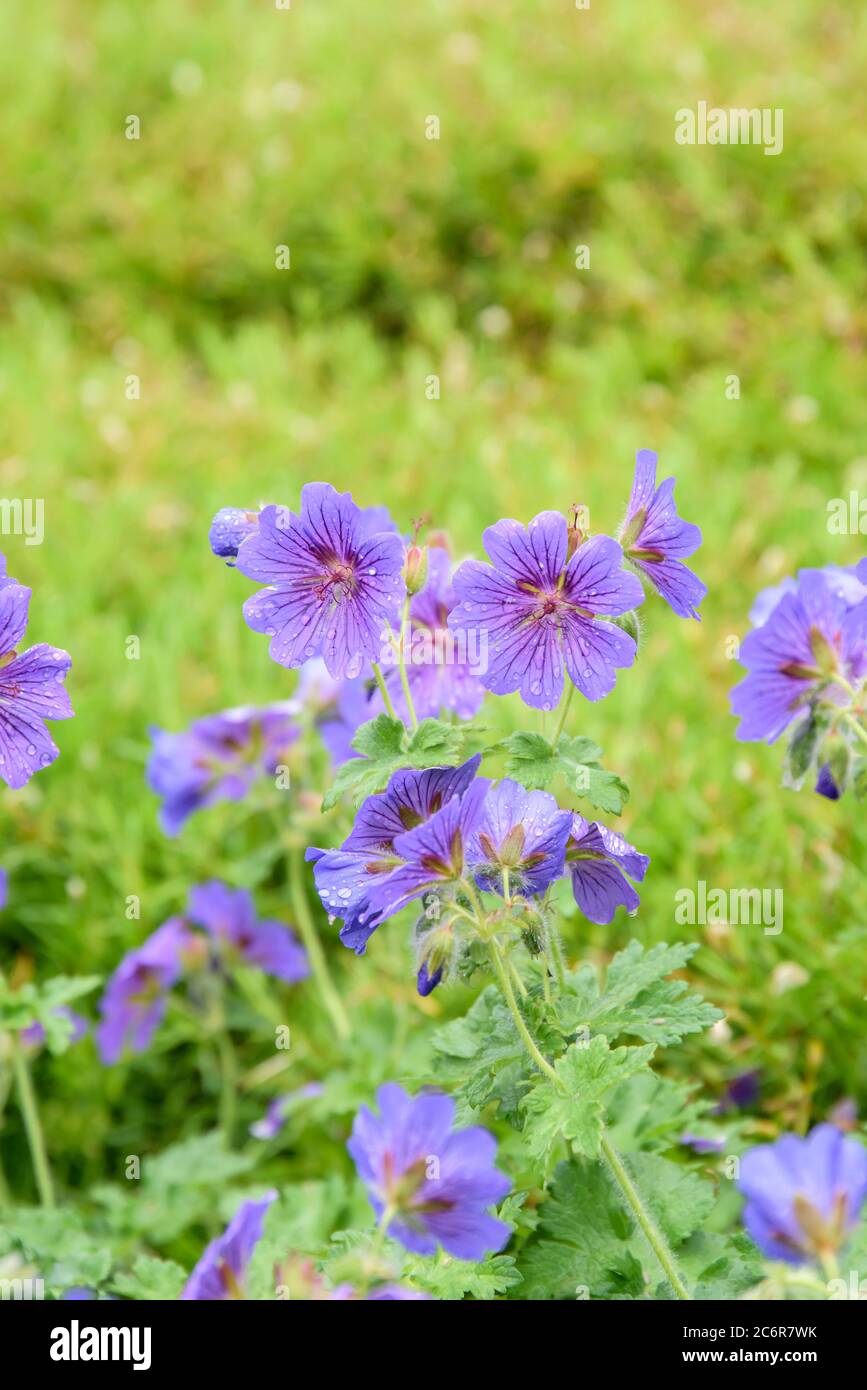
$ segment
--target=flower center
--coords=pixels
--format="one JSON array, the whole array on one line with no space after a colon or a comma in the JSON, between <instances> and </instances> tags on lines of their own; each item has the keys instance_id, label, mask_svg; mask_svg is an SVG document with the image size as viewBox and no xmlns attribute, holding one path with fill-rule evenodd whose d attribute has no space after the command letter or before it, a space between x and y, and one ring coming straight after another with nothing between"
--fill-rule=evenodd
<instances>
[{"instance_id":1,"label":"flower center","mask_svg":"<svg viewBox=\"0 0 867 1390\"><path fill-rule=\"evenodd\" d=\"M335 557L326 567L323 586L323 595L330 592L330 596L338 603L352 595L356 587L356 578L353 566L349 563Z\"/></svg>"}]
</instances>

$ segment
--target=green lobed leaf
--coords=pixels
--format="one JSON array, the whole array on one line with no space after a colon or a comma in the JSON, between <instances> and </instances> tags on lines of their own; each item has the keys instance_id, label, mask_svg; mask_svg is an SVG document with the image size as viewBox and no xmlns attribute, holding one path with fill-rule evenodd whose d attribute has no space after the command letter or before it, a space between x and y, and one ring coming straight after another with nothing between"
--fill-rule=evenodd
<instances>
[{"instance_id":1,"label":"green lobed leaf","mask_svg":"<svg viewBox=\"0 0 867 1390\"><path fill-rule=\"evenodd\" d=\"M473 1263L442 1255L438 1259L410 1256L405 1262L403 1276L411 1281L412 1285L430 1293L436 1300L449 1301L469 1299L480 1301L490 1301L522 1283L522 1276L517 1268L515 1259L510 1255L494 1255L481 1262Z\"/></svg>"},{"instance_id":2,"label":"green lobed leaf","mask_svg":"<svg viewBox=\"0 0 867 1390\"><path fill-rule=\"evenodd\" d=\"M609 1048L608 1039L600 1035L585 1043L573 1044L554 1065L559 1085L546 1076L542 1077L524 1099L523 1107L527 1116L525 1135L530 1154L546 1163L558 1141L567 1140L575 1153L595 1157L599 1154L605 1114L603 1100L613 1088L648 1065L655 1050L654 1046Z\"/></svg>"},{"instance_id":3,"label":"green lobed leaf","mask_svg":"<svg viewBox=\"0 0 867 1390\"><path fill-rule=\"evenodd\" d=\"M628 788L618 776L605 770L601 763L602 750L587 737L560 735L555 746L539 734L519 730L505 739L501 746L508 754L506 769L508 775L529 789L548 789L556 777L562 778L572 795L586 798L594 808L610 814L619 815L629 797Z\"/></svg>"},{"instance_id":4,"label":"green lobed leaf","mask_svg":"<svg viewBox=\"0 0 867 1390\"><path fill-rule=\"evenodd\" d=\"M352 741L352 746L361 756L350 759L341 765L322 803L323 812L331 809L343 795L350 795L357 807L368 796L384 789L393 773L403 767L421 769L433 766L455 765L459 758L465 732L460 726L433 719L424 719L410 736L401 721L384 714L360 726Z\"/></svg>"},{"instance_id":5,"label":"green lobed leaf","mask_svg":"<svg viewBox=\"0 0 867 1390\"><path fill-rule=\"evenodd\" d=\"M697 949L696 943L657 944L648 950L634 940L611 960L602 988L592 967L586 966L568 977L569 993L558 1002L558 1018L564 1029L575 1031L583 1027L612 1039L624 1035L631 1035L662 1046L669 1045L692 1033L702 1031L724 1015L690 990L686 981L665 979L671 972L683 968Z\"/></svg>"},{"instance_id":6,"label":"green lobed leaf","mask_svg":"<svg viewBox=\"0 0 867 1390\"><path fill-rule=\"evenodd\" d=\"M112 1282L113 1291L124 1298L141 1301L174 1301L178 1299L188 1277L186 1271L175 1262L148 1256L140 1256L133 1264L131 1272L118 1274Z\"/></svg>"}]
</instances>

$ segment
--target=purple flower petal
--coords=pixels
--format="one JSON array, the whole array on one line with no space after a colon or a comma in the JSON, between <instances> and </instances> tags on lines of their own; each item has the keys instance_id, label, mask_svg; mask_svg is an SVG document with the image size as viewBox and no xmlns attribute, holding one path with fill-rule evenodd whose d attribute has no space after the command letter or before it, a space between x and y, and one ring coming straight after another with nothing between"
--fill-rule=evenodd
<instances>
[{"instance_id":1,"label":"purple flower petal","mask_svg":"<svg viewBox=\"0 0 867 1390\"><path fill-rule=\"evenodd\" d=\"M216 1301L244 1297L244 1281L248 1264L255 1248L262 1236L266 1211L277 1196L276 1191L270 1191L261 1200L244 1202L222 1235L210 1243L192 1272L180 1296L183 1301Z\"/></svg>"},{"instance_id":2,"label":"purple flower petal","mask_svg":"<svg viewBox=\"0 0 867 1390\"><path fill-rule=\"evenodd\" d=\"M575 812L573 819L572 834L567 847L566 860L571 873L575 900L586 917L597 924L606 925L612 921L617 907L622 906L630 913L639 907L639 896L625 875L639 882L643 881L650 859L638 851L621 836L597 822L590 822Z\"/></svg>"},{"instance_id":3,"label":"purple flower petal","mask_svg":"<svg viewBox=\"0 0 867 1390\"><path fill-rule=\"evenodd\" d=\"M244 961L288 983L294 983L308 976L310 969L305 950L285 925L278 922L257 920L252 897L246 890L233 890L220 881L214 880L196 887L190 892L189 915L191 920L234 949Z\"/></svg>"},{"instance_id":4,"label":"purple flower petal","mask_svg":"<svg viewBox=\"0 0 867 1390\"><path fill-rule=\"evenodd\" d=\"M109 981L100 1005L102 1021L97 1030L97 1043L102 1061L107 1065L117 1062L126 1042L135 1053L145 1050L165 1011L165 994L182 974L184 952L195 939L181 918L171 918L155 931L142 946L126 955Z\"/></svg>"},{"instance_id":5,"label":"purple flower petal","mask_svg":"<svg viewBox=\"0 0 867 1390\"><path fill-rule=\"evenodd\" d=\"M635 564L679 616L698 618L697 608L707 591L706 585L680 561L700 547L702 537L699 526L685 522L679 517L673 495L675 480L671 477L656 487L657 454L649 449L637 452L633 486L621 536L627 557Z\"/></svg>"}]
</instances>

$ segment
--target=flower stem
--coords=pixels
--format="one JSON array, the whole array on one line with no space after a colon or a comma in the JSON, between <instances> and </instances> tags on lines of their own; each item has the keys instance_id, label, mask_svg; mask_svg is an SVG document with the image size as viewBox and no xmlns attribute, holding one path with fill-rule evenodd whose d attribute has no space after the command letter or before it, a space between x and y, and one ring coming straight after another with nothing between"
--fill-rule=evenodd
<instances>
[{"instance_id":1,"label":"flower stem","mask_svg":"<svg viewBox=\"0 0 867 1390\"><path fill-rule=\"evenodd\" d=\"M571 680L567 676L568 684L567 689L562 703L560 715L552 741L552 746L556 747L564 728L574 693L575 687Z\"/></svg>"},{"instance_id":2,"label":"flower stem","mask_svg":"<svg viewBox=\"0 0 867 1390\"><path fill-rule=\"evenodd\" d=\"M617 1184L656 1256L678 1299L689 1301L691 1296L678 1270L673 1254L633 1182L622 1159L603 1131L601 1139L601 1147Z\"/></svg>"},{"instance_id":3,"label":"flower stem","mask_svg":"<svg viewBox=\"0 0 867 1390\"><path fill-rule=\"evenodd\" d=\"M323 948L313 920L303 882L303 861L300 849L294 846L290 853L290 892L296 920L320 994L339 1038L346 1041L351 1031L349 1018L331 977Z\"/></svg>"},{"instance_id":4,"label":"flower stem","mask_svg":"<svg viewBox=\"0 0 867 1390\"><path fill-rule=\"evenodd\" d=\"M228 1029L222 1028L217 1035L217 1045L220 1067L221 1085L219 1110L220 1124L226 1147L231 1149L232 1145L236 1110L236 1092L238 1080L237 1056Z\"/></svg>"},{"instance_id":5,"label":"flower stem","mask_svg":"<svg viewBox=\"0 0 867 1390\"><path fill-rule=\"evenodd\" d=\"M550 954L558 987L560 993L566 993L566 982L561 943L556 932L553 928L549 934L548 943L550 947Z\"/></svg>"},{"instance_id":6,"label":"flower stem","mask_svg":"<svg viewBox=\"0 0 867 1390\"><path fill-rule=\"evenodd\" d=\"M867 745L867 733L855 717L848 712L843 714L843 720L861 742Z\"/></svg>"},{"instance_id":7,"label":"flower stem","mask_svg":"<svg viewBox=\"0 0 867 1390\"><path fill-rule=\"evenodd\" d=\"M380 667L378 663L373 662L371 663L375 678L387 712L392 719L398 719L391 697L389 693Z\"/></svg>"},{"instance_id":8,"label":"flower stem","mask_svg":"<svg viewBox=\"0 0 867 1390\"><path fill-rule=\"evenodd\" d=\"M677 1268L672 1252L645 1205L622 1160L603 1132L601 1140L602 1150L619 1187L655 1254L678 1299L689 1300L691 1296ZM563 1089L563 1084L556 1070L541 1053L520 1012L500 950L495 940L491 939L488 943L498 980L518 1031L531 1058L539 1068L559 1089Z\"/></svg>"},{"instance_id":9,"label":"flower stem","mask_svg":"<svg viewBox=\"0 0 867 1390\"><path fill-rule=\"evenodd\" d=\"M53 1185L36 1098L27 1062L18 1039L13 1033L11 1040L13 1066L19 1102L27 1136L35 1179L41 1205L46 1208L51 1208L55 1205Z\"/></svg>"},{"instance_id":10,"label":"flower stem","mask_svg":"<svg viewBox=\"0 0 867 1390\"><path fill-rule=\"evenodd\" d=\"M398 654L399 671L402 688L413 731L418 728L418 722L410 689L405 663L405 637L408 626L409 616L409 597L407 597L403 612L399 637Z\"/></svg>"},{"instance_id":11,"label":"flower stem","mask_svg":"<svg viewBox=\"0 0 867 1390\"><path fill-rule=\"evenodd\" d=\"M530 1056L542 1072L559 1087L561 1082L554 1068L541 1053L520 1012L503 955L496 941L492 937L488 943L495 971L501 988L518 1031Z\"/></svg>"}]
</instances>

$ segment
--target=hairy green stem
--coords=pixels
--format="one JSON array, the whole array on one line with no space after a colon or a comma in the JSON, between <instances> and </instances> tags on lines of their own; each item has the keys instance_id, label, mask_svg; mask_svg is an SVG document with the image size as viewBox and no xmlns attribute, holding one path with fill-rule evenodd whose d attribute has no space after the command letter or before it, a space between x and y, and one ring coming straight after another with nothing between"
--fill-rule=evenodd
<instances>
[{"instance_id":1,"label":"hairy green stem","mask_svg":"<svg viewBox=\"0 0 867 1390\"><path fill-rule=\"evenodd\" d=\"M53 1183L35 1094L27 1062L18 1037L13 1034L11 1040L13 1067L18 1097L30 1151L34 1175L41 1205L46 1208L51 1208L55 1205Z\"/></svg>"},{"instance_id":2,"label":"hairy green stem","mask_svg":"<svg viewBox=\"0 0 867 1390\"><path fill-rule=\"evenodd\" d=\"M657 1258L678 1299L689 1301L691 1296L677 1267L673 1254L631 1178L622 1159L602 1130L601 1147L617 1184Z\"/></svg>"},{"instance_id":3,"label":"hairy green stem","mask_svg":"<svg viewBox=\"0 0 867 1390\"><path fill-rule=\"evenodd\" d=\"M558 934L552 929L548 936L547 944L550 948L550 954L559 991L564 994L566 990L565 972L561 944Z\"/></svg>"},{"instance_id":4,"label":"hairy green stem","mask_svg":"<svg viewBox=\"0 0 867 1390\"><path fill-rule=\"evenodd\" d=\"M539 1068L544 1073L559 1087L561 1083L556 1071L540 1051L520 1012L506 965L501 951L495 939L490 939L488 943L495 972L518 1031L529 1054Z\"/></svg>"},{"instance_id":5,"label":"hairy green stem","mask_svg":"<svg viewBox=\"0 0 867 1390\"><path fill-rule=\"evenodd\" d=\"M217 1045L221 1079L219 1113L221 1127L227 1149L232 1147L236 1110L236 1097L238 1081L238 1070L236 1052L227 1028L221 1028L217 1035Z\"/></svg>"},{"instance_id":6,"label":"hairy green stem","mask_svg":"<svg viewBox=\"0 0 867 1390\"><path fill-rule=\"evenodd\" d=\"M406 669L404 645L409 619L409 606L410 600L408 596L404 606L399 636L398 653L399 675L406 705L413 732L418 728L418 722L411 693Z\"/></svg>"},{"instance_id":7,"label":"hairy green stem","mask_svg":"<svg viewBox=\"0 0 867 1390\"><path fill-rule=\"evenodd\" d=\"M867 732L851 713L846 712L842 715L843 720L861 742L867 745Z\"/></svg>"},{"instance_id":8,"label":"hairy green stem","mask_svg":"<svg viewBox=\"0 0 867 1390\"><path fill-rule=\"evenodd\" d=\"M672 1252L641 1197L622 1160L603 1131L601 1142L602 1149L616 1182L655 1254L678 1299L689 1300L691 1296L679 1272ZM563 1090L563 1084L555 1069L544 1057L521 1015L500 950L496 942L492 939L488 942L496 974L517 1029L531 1058L539 1068L559 1089Z\"/></svg>"},{"instance_id":9,"label":"hairy green stem","mask_svg":"<svg viewBox=\"0 0 867 1390\"><path fill-rule=\"evenodd\" d=\"M339 1038L345 1041L350 1035L351 1029L349 1019L340 996L333 983L323 948L312 916L303 881L303 860L300 848L294 847L290 852L290 893L296 920L320 994Z\"/></svg>"},{"instance_id":10,"label":"hairy green stem","mask_svg":"<svg viewBox=\"0 0 867 1390\"><path fill-rule=\"evenodd\" d=\"M371 663L375 678L387 712L392 719L398 719L391 697L389 693L380 667L378 663L373 662Z\"/></svg>"},{"instance_id":11,"label":"hairy green stem","mask_svg":"<svg viewBox=\"0 0 867 1390\"><path fill-rule=\"evenodd\" d=\"M572 681L567 676L567 688L562 704L560 715L552 741L552 746L556 747L564 728L574 693L575 687Z\"/></svg>"}]
</instances>

